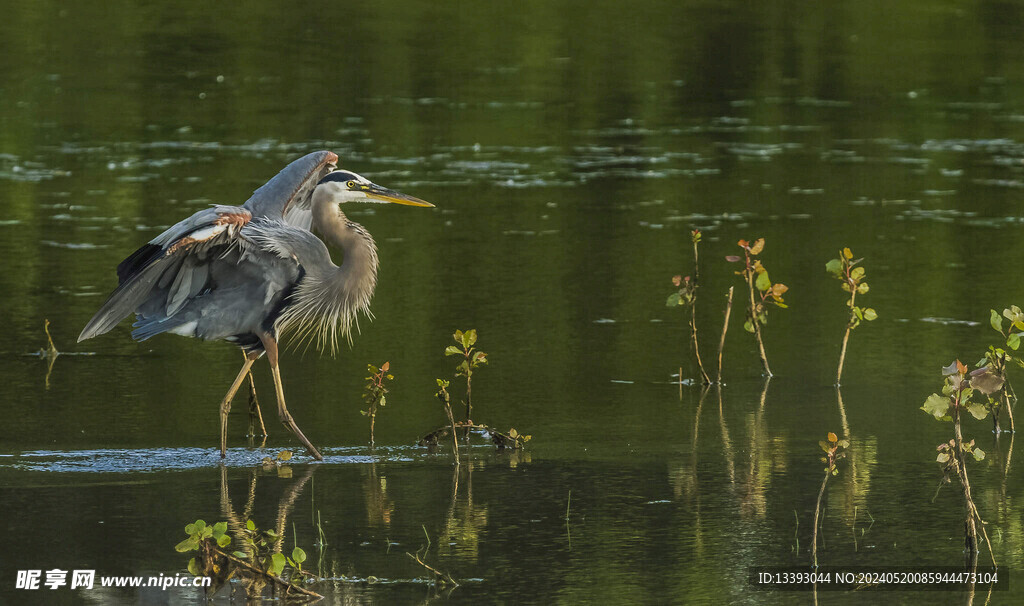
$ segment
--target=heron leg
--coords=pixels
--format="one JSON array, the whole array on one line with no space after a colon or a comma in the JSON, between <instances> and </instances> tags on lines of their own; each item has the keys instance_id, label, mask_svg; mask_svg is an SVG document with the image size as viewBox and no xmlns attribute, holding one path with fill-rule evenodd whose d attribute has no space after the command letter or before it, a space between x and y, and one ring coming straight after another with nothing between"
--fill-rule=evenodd
<instances>
[{"instance_id":1,"label":"heron leg","mask_svg":"<svg viewBox=\"0 0 1024 606\"><path fill-rule=\"evenodd\" d=\"M247 356L243 366L220 405L221 437L221 457L226 458L227 427L227 420L231 405L232 400L248 373L256 357Z\"/></svg>"},{"instance_id":2,"label":"heron leg","mask_svg":"<svg viewBox=\"0 0 1024 606\"><path fill-rule=\"evenodd\" d=\"M250 388L249 401L249 426L248 437L255 437L255 422L258 418L261 430L260 436L265 438L267 434L258 400L254 379L251 369L249 369L248 376Z\"/></svg>"},{"instance_id":3,"label":"heron leg","mask_svg":"<svg viewBox=\"0 0 1024 606\"><path fill-rule=\"evenodd\" d=\"M261 340L267 353L267 357L271 367L271 371L275 386L279 417L281 421L303 444L314 458L322 462L323 458L321 454L303 434L288 411L286 406L278 362L278 349L276 339L269 335L261 335Z\"/></svg>"}]
</instances>

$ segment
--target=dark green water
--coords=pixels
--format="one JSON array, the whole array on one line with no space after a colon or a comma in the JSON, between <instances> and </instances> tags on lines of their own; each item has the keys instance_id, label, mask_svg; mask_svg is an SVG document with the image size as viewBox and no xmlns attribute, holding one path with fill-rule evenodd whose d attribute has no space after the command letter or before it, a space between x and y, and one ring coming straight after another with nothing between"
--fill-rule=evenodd
<instances>
[{"instance_id":1,"label":"dark green water","mask_svg":"<svg viewBox=\"0 0 1024 606\"><path fill-rule=\"evenodd\" d=\"M957 357L973 364L996 336L987 323L989 309L1024 303L1018 266L1024 252L1024 45L1024 3L899 3L530 2L519 4L405 2L326 6L3 3L0 38L0 289L5 329L0 376L6 406L0 436L0 500L5 507L0 603L199 603L192 591L15 590L17 569L95 569L100 576L183 573L188 558L172 550L188 521L217 521L247 509L261 527L286 519L287 542L306 546L312 568L337 581L320 587L331 603L420 603L433 596L456 603L810 603L812 595L756 592L745 582L748 567L808 564L813 511L822 473L817 443L830 430L851 437L851 454L828 489L819 558L827 565L958 565L962 560L962 503L954 487L940 490L935 448L951 431L917 408L940 385L939 368ZM288 478L257 468L260 458L297 446L274 419L267 363L256 365L270 436L265 451L246 445L244 401L231 414L228 467L219 466L217 405L241 362L234 347L167 336L134 344L127 324L81 345L74 339L116 282L116 263L168 225L211 203L237 204L290 160L317 148L337 151L344 167L437 204L434 211L394 207L345 209L377 237L382 265L372 321L338 358L286 353L281 366L291 412L327 462L296 455ZM775 377L765 389L753 344L734 309L721 394L675 384L677 369L694 378L683 314L663 306L674 274L691 272L689 229L703 229L700 313L706 359L713 357L726 289L739 281L723 258L740 238L767 238L763 259L773 278L790 286L789 310L772 310L765 338ZM455 365L441 354L454 329L472 327L492 360L474 381L475 419L534 435L527 451L513 455L475 448L453 484L452 457L412 446L445 418L431 393ZM990 454L969 471L998 561L1016 584L989 603L1015 603L1024 595L1023 484L1009 434L996 443L989 422L969 421L964 432ZM871 290L864 298L881 316L851 337L841 401L831 386L845 319L842 294L823 266L844 245L864 256ZM370 452L359 398L367 364L388 360L397 379L377 423L377 452ZM428 544L428 561L466 583L440 595L423 582L424 571L405 555ZM891 593L886 602L969 602L969 594ZM51 371L35 353L45 345L44 318L61 352ZM827 593L819 601L851 604L880 598L862 593ZM317 514L326 544L317 549Z\"/></svg>"}]
</instances>

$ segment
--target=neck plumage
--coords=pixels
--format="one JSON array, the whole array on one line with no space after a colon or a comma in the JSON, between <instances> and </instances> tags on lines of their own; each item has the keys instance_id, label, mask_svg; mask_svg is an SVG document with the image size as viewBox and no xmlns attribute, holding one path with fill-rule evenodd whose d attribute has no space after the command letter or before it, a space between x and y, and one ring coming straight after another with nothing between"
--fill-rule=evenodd
<instances>
[{"instance_id":1,"label":"neck plumage","mask_svg":"<svg viewBox=\"0 0 1024 606\"><path fill-rule=\"evenodd\" d=\"M319 348L324 349L329 343L332 353L336 348L337 332L341 333L351 344L352 340L351 330L353 323L358 331L358 313L362 312L372 319L369 306L377 282L378 260L376 244L368 232L360 225L347 219L335 203L317 189L312 200L312 229L331 245L342 250L343 260L339 267L329 263L326 267L307 268L307 274L298 287L296 302L295 314L304 316L305 321L299 323L297 334L299 342L306 339L315 340ZM314 316L316 321L309 322Z\"/></svg>"}]
</instances>

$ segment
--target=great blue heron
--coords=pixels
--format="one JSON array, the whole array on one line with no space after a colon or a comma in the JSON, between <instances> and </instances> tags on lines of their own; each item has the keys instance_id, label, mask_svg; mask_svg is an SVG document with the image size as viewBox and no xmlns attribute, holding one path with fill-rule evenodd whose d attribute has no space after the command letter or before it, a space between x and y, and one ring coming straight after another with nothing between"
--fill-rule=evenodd
<instances>
[{"instance_id":1,"label":"great blue heron","mask_svg":"<svg viewBox=\"0 0 1024 606\"><path fill-rule=\"evenodd\" d=\"M377 279L378 259L375 241L362 226L347 219L338 205L345 202L383 202L431 208L428 202L379 186L354 173L336 169L337 155L327 150L306 155L288 165L241 206L215 206L197 212L162 233L117 265L119 284L79 336L79 342L107 332L134 311L137 317L132 336L141 341L163 332L235 343L245 354L245 363L220 405L221 457L226 456L227 418L233 398L255 360L266 352L274 381L280 419L318 461L323 458L298 427L286 407L278 363L280 335L314 342L321 348L335 349L339 332L351 342L351 329L360 310L369 315L368 307ZM333 263L325 244L310 228L341 249L344 256L340 266Z\"/></svg>"}]
</instances>

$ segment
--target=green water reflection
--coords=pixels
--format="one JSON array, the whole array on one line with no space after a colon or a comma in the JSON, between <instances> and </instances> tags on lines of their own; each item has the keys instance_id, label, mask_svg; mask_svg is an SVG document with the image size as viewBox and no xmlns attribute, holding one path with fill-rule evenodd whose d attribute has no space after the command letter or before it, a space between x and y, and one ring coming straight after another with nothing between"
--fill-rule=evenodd
<instances>
[{"instance_id":1,"label":"green water reflection","mask_svg":"<svg viewBox=\"0 0 1024 606\"><path fill-rule=\"evenodd\" d=\"M298 491L288 517L312 554L318 511L327 537L321 560L332 577L409 581L423 573L406 555L431 537L434 562L469 583L439 598L468 603L810 602L811 596L752 592L745 580L748 566L806 564L820 469L816 443L828 430L847 434L853 446L827 496L819 558L830 565L955 565L961 561L960 497L939 483L934 448L949 432L917 409L952 358L975 361L993 339L987 310L1024 302L1014 263L1024 251L1019 200L1024 181L1024 4L1017 2L796 3L566 1L499 4L408 2L325 5L4 3L0 33L0 273L5 332L0 378L7 408L0 437L0 491L13 558L0 565L0 603L130 603L167 596L61 590L33 595L13 589L17 568L96 568L100 575L181 572L187 560L172 551L188 521L221 519L225 485L237 510L254 487L253 514L262 526L275 523L281 502L310 469L300 459L290 479L254 469L264 454L245 447L245 405L233 407L230 468L217 468L217 405L239 365L233 347L164 336L136 345L126 325L78 346L75 337L115 283L115 263L165 227L211 203L237 204L288 161L314 149L334 149L346 167L439 205L432 213L358 207L348 213L378 240L382 265L372 321L338 358L289 352L281 363L292 414L328 458ZM712 350L733 268L722 259L740 238L764 236L771 277L790 286L788 310L773 312L764 337L776 376L765 388L752 342L736 321L727 337L723 393L675 384L675 372L697 377L687 352L684 318L663 306L673 274L689 271L689 229L704 230L700 322ZM454 485L451 459L407 446L445 419L431 393L452 362L441 354L454 329L476 327L491 362L473 382L476 420L533 434L528 455L475 452ZM996 444L985 421L965 429L990 455L970 476L1001 566L1024 567L1020 475L1006 435ZM845 320L842 294L823 269L841 245L865 256L877 320L852 334L840 400L831 384ZM366 364L389 360L396 379L376 425L377 459L370 458L359 396ZM407 603L434 596L422 583L338 583L326 589L330 603ZM35 352L45 345L44 318L62 351L51 372ZM268 418L270 454L296 445ZM260 362L256 385L270 396L270 376ZM901 592L885 599L913 604L928 597ZM857 603L861 595L826 594L830 602ZM1017 588L991 602L1020 600Z\"/></svg>"}]
</instances>

